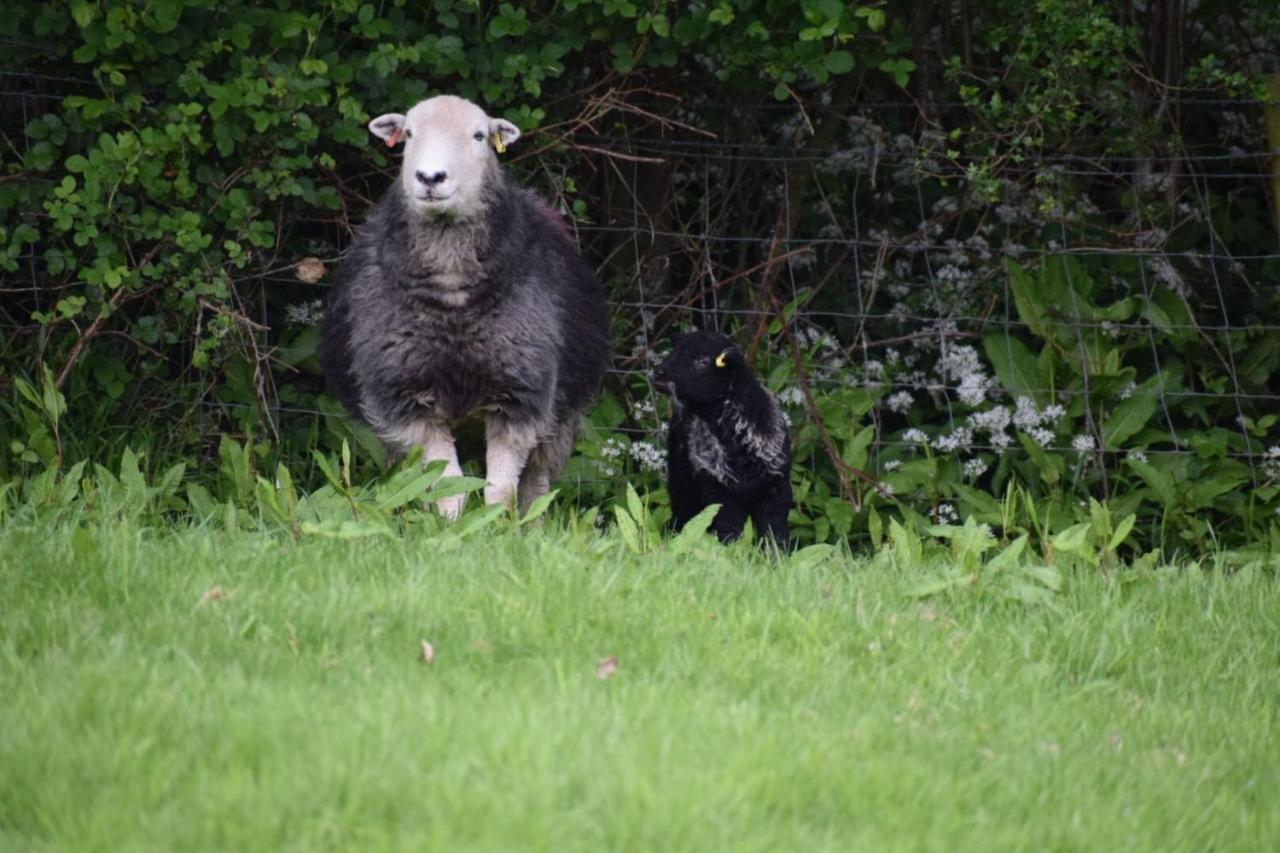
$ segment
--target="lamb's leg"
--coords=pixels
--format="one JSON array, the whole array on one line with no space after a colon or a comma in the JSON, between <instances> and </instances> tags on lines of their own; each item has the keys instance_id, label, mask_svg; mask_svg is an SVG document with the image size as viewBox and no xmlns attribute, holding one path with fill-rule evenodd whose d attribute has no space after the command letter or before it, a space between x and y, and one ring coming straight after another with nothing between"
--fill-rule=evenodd
<instances>
[{"instance_id":1,"label":"lamb's leg","mask_svg":"<svg viewBox=\"0 0 1280 853\"><path fill-rule=\"evenodd\" d=\"M537 442L537 431L532 425L512 422L502 416L494 415L486 419L486 477L485 498L486 504L501 504L511 507L515 502L520 478L530 454Z\"/></svg>"}]
</instances>

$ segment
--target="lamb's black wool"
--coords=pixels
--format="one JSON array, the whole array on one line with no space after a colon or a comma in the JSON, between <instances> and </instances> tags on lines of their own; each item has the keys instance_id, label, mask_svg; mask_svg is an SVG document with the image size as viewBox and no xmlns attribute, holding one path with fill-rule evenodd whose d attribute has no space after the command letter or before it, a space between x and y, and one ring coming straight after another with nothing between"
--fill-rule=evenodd
<instances>
[{"instance_id":1,"label":"lamb's black wool","mask_svg":"<svg viewBox=\"0 0 1280 853\"><path fill-rule=\"evenodd\" d=\"M723 542L739 537L749 516L759 534L773 538L780 547L786 547L789 537L787 517L792 501L790 474L792 455L786 419L775 397L762 385L729 337L709 331L698 331L677 338L674 349L656 372L657 388L672 395L677 408L668 432L668 485L675 524L679 529L709 504L721 504L711 527Z\"/></svg>"},{"instance_id":2,"label":"lamb's black wool","mask_svg":"<svg viewBox=\"0 0 1280 853\"><path fill-rule=\"evenodd\" d=\"M400 180L390 187L368 219L342 263L324 324L320 361L330 389L352 414L367 422L393 448L404 451L417 444L446 460L454 455L450 423L473 413L511 434L529 435L532 446L519 480L519 501L524 506L545 491L571 450L580 419L599 387L608 362L609 340L603 290L554 213L528 191L514 185L496 163L485 170L481 214L462 220L426 217L411 208Z\"/></svg>"}]
</instances>

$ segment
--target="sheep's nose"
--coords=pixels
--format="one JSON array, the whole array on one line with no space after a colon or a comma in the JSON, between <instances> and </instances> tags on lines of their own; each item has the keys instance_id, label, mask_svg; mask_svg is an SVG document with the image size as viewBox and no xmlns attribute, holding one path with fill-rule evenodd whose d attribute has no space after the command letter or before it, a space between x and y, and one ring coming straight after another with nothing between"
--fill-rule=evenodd
<instances>
[{"instance_id":1,"label":"sheep's nose","mask_svg":"<svg viewBox=\"0 0 1280 853\"><path fill-rule=\"evenodd\" d=\"M443 170L432 173L427 173L421 170L415 170L415 178L421 183L428 186L435 186L445 181L447 177L447 173Z\"/></svg>"}]
</instances>

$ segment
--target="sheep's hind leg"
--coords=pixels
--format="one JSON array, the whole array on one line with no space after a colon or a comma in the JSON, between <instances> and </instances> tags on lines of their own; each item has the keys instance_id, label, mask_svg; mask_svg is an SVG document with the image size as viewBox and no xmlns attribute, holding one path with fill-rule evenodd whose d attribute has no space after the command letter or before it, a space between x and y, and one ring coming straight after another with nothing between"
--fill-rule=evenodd
<instances>
[{"instance_id":1,"label":"sheep's hind leg","mask_svg":"<svg viewBox=\"0 0 1280 853\"><path fill-rule=\"evenodd\" d=\"M486 421L486 475L485 504L501 504L510 507L514 504L522 474L531 453L537 442L537 432L533 425L514 423L501 416L490 416Z\"/></svg>"},{"instance_id":2,"label":"sheep's hind leg","mask_svg":"<svg viewBox=\"0 0 1280 853\"><path fill-rule=\"evenodd\" d=\"M549 436L544 437L533 450L530 455L519 485L519 508L522 513L527 511L534 501L549 493L551 482L559 473L572 450L576 431L563 424L559 429Z\"/></svg>"}]
</instances>

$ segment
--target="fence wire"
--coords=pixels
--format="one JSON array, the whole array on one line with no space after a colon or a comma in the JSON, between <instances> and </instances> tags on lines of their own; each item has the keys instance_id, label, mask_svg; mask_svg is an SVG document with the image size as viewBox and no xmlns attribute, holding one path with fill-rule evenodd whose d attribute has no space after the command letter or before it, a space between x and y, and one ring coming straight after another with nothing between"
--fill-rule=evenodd
<instances>
[{"instance_id":1,"label":"fence wire","mask_svg":"<svg viewBox=\"0 0 1280 853\"><path fill-rule=\"evenodd\" d=\"M608 285L619 346L607 385L625 411L614 431L634 442L661 443L662 422L649 378L670 334L697 326L730 332L775 380L798 430L804 423L788 341L799 341L811 392L825 400L859 388L874 399L865 419L876 427L868 465L882 477L904 450L936 449L997 456L1018 445L1004 429L1036 434L1015 424L994 432L983 414L1002 406L1015 418L1020 398L1040 408L1076 406L1070 427L1036 439L1045 451L1107 457L1197 454L1187 434L1211 427L1232 433L1224 456L1248 465L1255 487L1268 479L1269 442L1249 427L1280 408L1279 357L1260 345L1280 333L1275 291L1280 269L1273 222L1253 223L1264 236L1242 238L1248 198L1256 217L1274 216L1267 188L1277 156L1257 139L1170 147L1147 156L1113 155L1087 141L1077 150L1046 151L1000 167L998 196L978 192L969 172L982 161L948 153L942 133L902 119L919 109L913 102L865 102L840 119L834 142L816 151L800 128L802 116L789 104L727 104L694 99L687 112L713 108L726 114L710 137L651 127L609 133L580 128L557 138L531 133L526 141L550 147L543 157L517 160L512 168L568 210L579 200L587 212L572 221L580 243ZM202 394L181 398L138 394L132 405L173 409L176 417L231 422L244 410L264 409L272 422L333 416L333 411L295 401L318 389L314 379L283 368L273 349L298 332L287 320L289 304L318 297L318 289L302 287L291 270L299 258L275 257L238 281L264 351L259 405ZM13 150L30 151L29 123L95 82L70 76L0 70L0 132ZM38 244L20 256L21 270L0 280L0 329L15 352L20 337L41 332L33 312L46 311L69 281L49 275ZM1145 396L1156 400L1155 412L1133 446L1111 446L1103 425L1120 402ZM1071 368L1037 383L995 374L993 346L1012 364L1020 351L1071 362ZM1009 271L1012 261L1043 286L1041 316L1032 316ZM1184 100L1204 114L1259 111L1255 101ZM350 231L326 226L305 232L332 238L332 258L341 254ZM1114 389L1121 374L1098 361L1118 349L1133 379ZM30 173L18 180L56 183L60 175ZM756 129L735 139L738 119Z\"/></svg>"}]
</instances>

